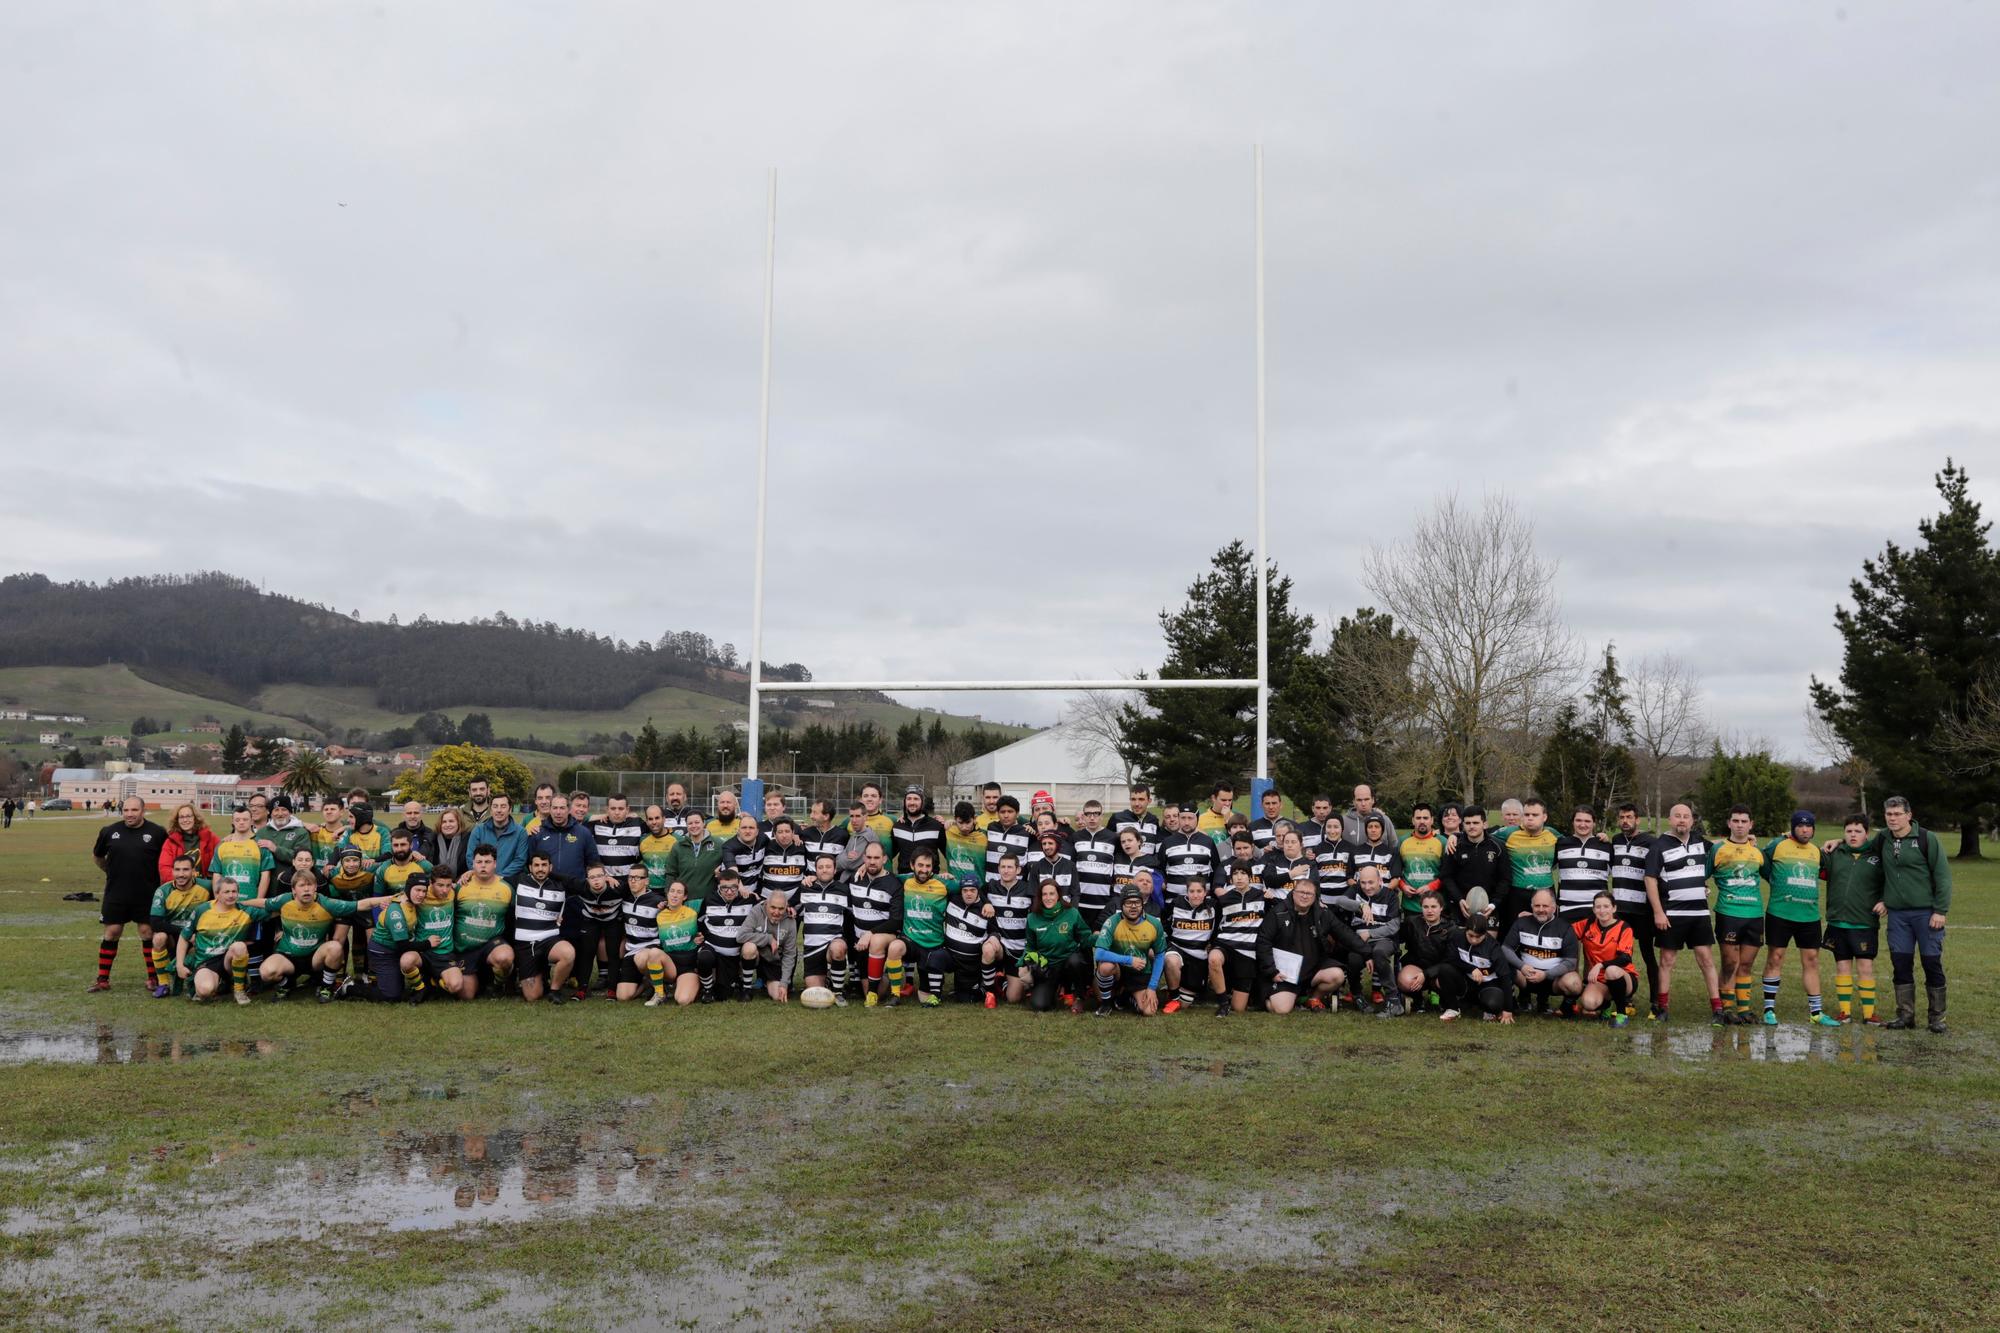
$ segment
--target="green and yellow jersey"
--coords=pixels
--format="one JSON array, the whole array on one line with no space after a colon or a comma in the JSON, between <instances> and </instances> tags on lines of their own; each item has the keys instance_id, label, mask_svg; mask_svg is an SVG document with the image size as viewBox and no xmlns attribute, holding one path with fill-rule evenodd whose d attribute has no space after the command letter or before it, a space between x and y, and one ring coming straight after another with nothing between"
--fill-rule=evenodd
<instances>
[{"instance_id":1,"label":"green and yellow jersey","mask_svg":"<svg viewBox=\"0 0 2000 1333\"><path fill-rule=\"evenodd\" d=\"M295 961L309 960L314 952L329 939L336 919L351 919L357 911L354 902L317 895L310 906L299 903L292 894L287 893L270 900L267 909L276 912L278 921L275 951Z\"/></svg>"},{"instance_id":2,"label":"green and yellow jersey","mask_svg":"<svg viewBox=\"0 0 2000 1333\"><path fill-rule=\"evenodd\" d=\"M736 836L743 817L740 810L737 815L726 822L712 817L707 824L710 837L725 842Z\"/></svg>"},{"instance_id":3,"label":"green and yellow jersey","mask_svg":"<svg viewBox=\"0 0 2000 1333\"><path fill-rule=\"evenodd\" d=\"M337 864L336 849L340 841L342 830L321 825L312 829L310 845L313 851L315 869L324 874Z\"/></svg>"},{"instance_id":4,"label":"green and yellow jersey","mask_svg":"<svg viewBox=\"0 0 2000 1333\"><path fill-rule=\"evenodd\" d=\"M448 883L434 881L418 909L417 932L420 942L440 955L450 955L456 951L456 889ZM434 936L437 943L429 943Z\"/></svg>"},{"instance_id":5,"label":"green and yellow jersey","mask_svg":"<svg viewBox=\"0 0 2000 1333\"><path fill-rule=\"evenodd\" d=\"M380 822L368 826L366 830L348 829L341 837L338 846L342 848L350 846L361 852L365 860L379 862L386 861L390 854L390 833Z\"/></svg>"},{"instance_id":6,"label":"green and yellow jersey","mask_svg":"<svg viewBox=\"0 0 2000 1333\"><path fill-rule=\"evenodd\" d=\"M405 897L381 906L369 938L372 945L390 949L416 941L418 933L418 913Z\"/></svg>"},{"instance_id":7,"label":"green and yellow jersey","mask_svg":"<svg viewBox=\"0 0 2000 1333\"><path fill-rule=\"evenodd\" d=\"M1120 910L1106 920L1097 937L1095 947L1116 954L1142 957L1150 962L1165 948L1165 933L1158 919L1148 913L1136 921L1128 920Z\"/></svg>"},{"instance_id":8,"label":"green and yellow jersey","mask_svg":"<svg viewBox=\"0 0 2000 1333\"><path fill-rule=\"evenodd\" d=\"M337 872L330 874L322 891L323 895L336 896L348 901L355 901L375 895L377 888L377 879L375 871L361 870L349 875L344 875Z\"/></svg>"},{"instance_id":9,"label":"green and yellow jersey","mask_svg":"<svg viewBox=\"0 0 2000 1333\"><path fill-rule=\"evenodd\" d=\"M253 924L269 916L269 907L241 905L227 912L212 903L195 919L186 961L190 970L222 957L232 945L243 940Z\"/></svg>"},{"instance_id":10,"label":"green and yellow jersey","mask_svg":"<svg viewBox=\"0 0 2000 1333\"><path fill-rule=\"evenodd\" d=\"M217 844L210 866L210 880L227 877L237 883L240 900L246 901L259 897L264 875L274 868L272 856L249 837L239 839L231 835Z\"/></svg>"},{"instance_id":11,"label":"green and yellow jersey","mask_svg":"<svg viewBox=\"0 0 2000 1333\"><path fill-rule=\"evenodd\" d=\"M457 887L455 929L457 948L462 951L476 949L499 937L505 929L512 900L512 889L508 882L497 875L486 881L474 878Z\"/></svg>"},{"instance_id":12,"label":"green and yellow jersey","mask_svg":"<svg viewBox=\"0 0 2000 1333\"><path fill-rule=\"evenodd\" d=\"M390 860L385 860L376 866L372 876L373 893L394 896L403 896L407 881L414 875L421 872L428 878L432 870L431 862L413 855L408 861L400 863Z\"/></svg>"},{"instance_id":13,"label":"green and yellow jersey","mask_svg":"<svg viewBox=\"0 0 2000 1333\"><path fill-rule=\"evenodd\" d=\"M1536 891L1554 888L1554 858L1558 837L1554 830L1546 826L1538 833L1532 834L1517 826L1508 831L1500 840L1501 849L1508 855L1511 887L1519 890Z\"/></svg>"},{"instance_id":14,"label":"green and yellow jersey","mask_svg":"<svg viewBox=\"0 0 2000 1333\"><path fill-rule=\"evenodd\" d=\"M1819 920L1821 911L1820 887L1822 858L1819 846L1810 840L1802 844L1790 836L1770 842L1764 850L1765 862L1764 875L1770 886L1767 914L1786 920L1804 922Z\"/></svg>"},{"instance_id":15,"label":"green and yellow jersey","mask_svg":"<svg viewBox=\"0 0 2000 1333\"><path fill-rule=\"evenodd\" d=\"M1726 840L1710 843L1708 870L1717 890L1714 908L1716 914L1740 918L1760 918L1764 915L1762 887L1765 868L1765 852L1753 841L1737 842Z\"/></svg>"},{"instance_id":16,"label":"green and yellow jersey","mask_svg":"<svg viewBox=\"0 0 2000 1333\"><path fill-rule=\"evenodd\" d=\"M912 875L903 885L903 937L921 949L943 948L944 907L950 891L946 882L935 877L921 880Z\"/></svg>"},{"instance_id":17,"label":"green and yellow jersey","mask_svg":"<svg viewBox=\"0 0 2000 1333\"><path fill-rule=\"evenodd\" d=\"M178 889L171 880L157 887L148 915L155 918L165 918L169 929L178 934L186 934L212 901L212 895L205 879L196 879L187 889Z\"/></svg>"},{"instance_id":18,"label":"green and yellow jersey","mask_svg":"<svg viewBox=\"0 0 2000 1333\"><path fill-rule=\"evenodd\" d=\"M865 829L881 844L886 856L893 852L893 819L884 812L864 817Z\"/></svg>"},{"instance_id":19,"label":"green and yellow jersey","mask_svg":"<svg viewBox=\"0 0 2000 1333\"><path fill-rule=\"evenodd\" d=\"M1208 836L1219 845L1224 845L1228 842L1227 827L1228 813L1219 814L1210 806L1204 806L1198 817L1197 832Z\"/></svg>"},{"instance_id":20,"label":"green and yellow jersey","mask_svg":"<svg viewBox=\"0 0 2000 1333\"><path fill-rule=\"evenodd\" d=\"M1400 842L1399 851L1403 867L1402 888L1402 904L1405 910L1416 911L1421 909L1421 895L1437 883L1445 845L1435 833L1421 838L1411 833Z\"/></svg>"},{"instance_id":21,"label":"green and yellow jersey","mask_svg":"<svg viewBox=\"0 0 2000 1333\"><path fill-rule=\"evenodd\" d=\"M648 876L648 889L663 893L671 882L667 873L667 860L679 840L672 833L654 834L649 832L640 840L638 847L640 862L645 866Z\"/></svg>"},{"instance_id":22,"label":"green and yellow jersey","mask_svg":"<svg viewBox=\"0 0 2000 1333\"><path fill-rule=\"evenodd\" d=\"M699 916L695 909L684 904L677 908L661 907L655 921L660 948L667 953L675 956L690 953L695 949L695 938L699 929Z\"/></svg>"},{"instance_id":23,"label":"green and yellow jersey","mask_svg":"<svg viewBox=\"0 0 2000 1333\"><path fill-rule=\"evenodd\" d=\"M988 840L984 829L977 827L969 833L961 833L954 822L946 825L944 852L946 878L954 885L961 883L968 875L983 884L985 879Z\"/></svg>"}]
</instances>

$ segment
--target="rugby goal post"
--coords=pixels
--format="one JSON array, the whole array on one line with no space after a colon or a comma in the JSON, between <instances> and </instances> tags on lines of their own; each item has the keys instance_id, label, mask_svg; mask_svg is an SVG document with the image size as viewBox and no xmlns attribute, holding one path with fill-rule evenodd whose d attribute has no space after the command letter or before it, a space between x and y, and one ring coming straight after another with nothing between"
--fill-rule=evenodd
<instances>
[{"instance_id":1,"label":"rugby goal post","mask_svg":"<svg viewBox=\"0 0 2000 1333\"><path fill-rule=\"evenodd\" d=\"M1261 144L1253 148L1255 240L1254 253L1255 315L1255 534L1257 675L1254 679L1048 680L930 680L764 681L761 676L774 295L777 170L768 170L765 285L763 315L753 572L753 613L749 659L749 708L746 767L741 809L760 810L764 789L760 769L761 700L766 693L1151 691L1161 689L1254 689L1256 722L1255 765L1251 794L1252 810L1270 785L1268 755L1268 576L1266 564L1266 412L1263 160Z\"/></svg>"}]
</instances>

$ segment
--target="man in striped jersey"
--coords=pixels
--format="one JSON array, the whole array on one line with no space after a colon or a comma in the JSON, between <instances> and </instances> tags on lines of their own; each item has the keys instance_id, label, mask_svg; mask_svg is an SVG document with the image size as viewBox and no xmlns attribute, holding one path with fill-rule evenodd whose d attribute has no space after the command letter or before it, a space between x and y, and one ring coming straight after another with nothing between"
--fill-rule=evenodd
<instances>
[{"instance_id":1,"label":"man in striped jersey","mask_svg":"<svg viewBox=\"0 0 2000 1333\"><path fill-rule=\"evenodd\" d=\"M622 792L608 797L605 813L588 826L599 857L615 881L625 882L629 868L640 861L640 845L648 832L645 820L630 810L627 798Z\"/></svg>"},{"instance_id":2,"label":"man in striped jersey","mask_svg":"<svg viewBox=\"0 0 2000 1333\"><path fill-rule=\"evenodd\" d=\"M1251 821L1249 828L1253 840L1260 853L1268 850L1280 831L1278 825L1284 821L1283 810L1283 796L1273 787L1266 790L1261 797L1261 814Z\"/></svg>"},{"instance_id":3,"label":"man in striped jersey","mask_svg":"<svg viewBox=\"0 0 2000 1333\"><path fill-rule=\"evenodd\" d=\"M1579 805L1573 812L1571 833L1558 837L1554 854L1553 871L1558 915L1573 929L1590 919L1596 894L1609 888L1612 854L1611 843L1596 834L1596 813L1589 805Z\"/></svg>"},{"instance_id":4,"label":"man in striped jersey","mask_svg":"<svg viewBox=\"0 0 2000 1333\"><path fill-rule=\"evenodd\" d=\"M561 933L574 947L575 963L573 977L577 999L586 998L595 966L602 964L602 987L607 996L614 994L620 949L624 885L613 880L600 862L590 864L580 887L569 896Z\"/></svg>"},{"instance_id":5,"label":"man in striped jersey","mask_svg":"<svg viewBox=\"0 0 2000 1333\"><path fill-rule=\"evenodd\" d=\"M835 853L823 850L814 857L814 875L799 888L796 904L806 987L821 986L832 989L835 1004L844 1007L847 1003L849 939L853 932L847 884L838 877Z\"/></svg>"},{"instance_id":6,"label":"man in striped jersey","mask_svg":"<svg viewBox=\"0 0 2000 1333\"><path fill-rule=\"evenodd\" d=\"M762 865L759 885L764 894L774 891L786 892L791 903L796 901L792 896L808 875L811 865L803 843L799 839L795 822L789 815L780 815L767 835L768 844Z\"/></svg>"},{"instance_id":7,"label":"man in striped jersey","mask_svg":"<svg viewBox=\"0 0 2000 1333\"><path fill-rule=\"evenodd\" d=\"M910 784L903 795L903 813L893 824L891 830L895 869L899 875L906 877L914 873L914 859L917 853L925 851L932 853L934 868L944 853L945 826L933 814L920 785Z\"/></svg>"},{"instance_id":8,"label":"man in striped jersey","mask_svg":"<svg viewBox=\"0 0 2000 1333\"><path fill-rule=\"evenodd\" d=\"M812 802L810 822L800 832L801 842L808 859L808 867L814 866L821 855L831 855L837 860L847 844L847 830L836 821L833 802L822 799Z\"/></svg>"},{"instance_id":9,"label":"man in striped jersey","mask_svg":"<svg viewBox=\"0 0 2000 1333\"><path fill-rule=\"evenodd\" d=\"M1064 839L1060 832L1052 829L1037 833L1035 849L1022 861L1022 874L1038 887L1045 879L1056 883L1065 904L1074 904L1076 871L1074 862L1064 853Z\"/></svg>"},{"instance_id":10,"label":"man in striped jersey","mask_svg":"<svg viewBox=\"0 0 2000 1333\"><path fill-rule=\"evenodd\" d=\"M553 874L551 858L544 852L529 855L526 875L514 882L513 931L516 974L524 1001L533 1002L545 998L556 1004L568 999L567 984L575 962L575 945L561 936L561 926L572 885ZM480 853L473 853L476 866Z\"/></svg>"},{"instance_id":11,"label":"man in striped jersey","mask_svg":"<svg viewBox=\"0 0 2000 1333\"><path fill-rule=\"evenodd\" d=\"M621 1002L633 1000L649 988L657 996L664 990L666 979L666 958L660 948L658 917L665 904L665 895L651 886L644 865L632 867L628 877L628 890L622 908L623 939L621 960L617 973L615 999Z\"/></svg>"},{"instance_id":12,"label":"man in striped jersey","mask_svg":"<svg viewBox=\"0 0 2000 1333\"><path fill-rule=\"evenodd\" d=\"M704 903L700 913L701 929L696 963L702 1002L706 1003L726 997L741 981L742 935L752 902L740 894L741 877L734 867L726 864L716 872L713 894Z\"/></svg>"},{"instance_id":13,"label":"man in striped jersey","mask_svg":"<svg viewBox=\"0 0 2000 1333\"><path fill-rule=\"evenodd\" d=\"M746 817L737 821L735 835L722 842L722 864L734 868L740 877L739 892L747 899L754 900L761 897L762 870L770 845L754 820Z\"/></svg>"},{"instance_id":14,"label":"man in striped jersey","mask_svg":"<svg viewBox=\"0 0 2000 1333\"><path fill-rule=\"evenodd\" d=\"M1310 817L1298 824L1302 845L1309 857L1316 857L1319 847L1328 836L1338 839L1341 835L1338 823L1334 819L1331 797L1324 795L1314 795L1309 803Z\"/></svg>"},{"instance_id":15,"label":"man in striped jersey","mask_svg":"<svg viewBox=\"0 0 2000 1333\"><path fill-rule=\"evenodd\" d=\"M886 978L890 1007L899 1003L907 945L900 937L903 907L901 881L888 870L883 845L871 838L863 851L862 866L848 884L849 905L855 936L851 952L858 957L866 957L864 985L865 1007L874 1008L881 1002L880 992Z\"/></svg>"},{"instance_id":16,"label":"man in striped jersey","mask_svg":"<svg viewBox=\"0 0 2000 1333\"><path fill-rule=\"evenodd\" d=\"M1162 828L1158 817L1151 809L1151 792L1147 785L1139 784L1130 788L1128 808L1118 812L1111 818L1109 828L1114 838L1127 826L1135 827L1140 834L1143 852L1148 855L1155 855Z\"/></svg>"},{"instance_id":17,"label":"man in striped jersey","mask_svg":"<svg viewBox=\"0 0 2000 1333\"><path fill-rule=\"evenodd\" d=\"M1010 1002L1020 1002L1028 987L1019 978L1022 957L1027 947L1027 919L1034 906L1031 884L1020 872L1020 857L1009 850L1001 855L994 880L986 886L987 905L992 908L995 935L1004 956L1005 985L1004 998Z\"/></svg>"},{"instance_id":18,"label":"man in striped jersey","mask_svg":"<svg viewBox=\"0 0 2000 1333\"><path fill-rule=\"evenodd\" d=\"M1641 829L1637 805L1627 800L1617 808L1617 835L1611 840L1612 852L1610 887L1619 919L1631 929L1636 951L1644 963L1648 992L1657 1017L1657 1009L1667 1002L1661 984L1655 945L1657 930L1645 886L1646 866L1655 837Z\"/></svg>"},{"instance_id":19,"label":"man in striped jersey","mask_svg":"<svg viewBox=\"0 0 2000 1333\"><path fill-rule=\"evenodd\" d=\"M1646 890L1660 949L1657 991L1652 1017L1666 1019L1675 959L1682 949L1692 949L1706 985L1715 1026L1725 1025L1714 951L1715 935L1708 904L1709 842L1695 831L1693 811L1687 803L1676 803L1669 812L1669 833L1655 838L1646 866Z\"/></svg>"},{"instance_id":20,"label":"man in striped jersey","mask_svg":"<svg viewBox=\"0 0 2000 1333\"><path fill-rule=\"evenodd\" d=\"M1363 840L1349 844L1347 855L1351 875L1356 876L1365 865L1377 868L1379 882L1386 887L1393 887L1404 877L1399 850L1392 838L1389 820L1379 813L1372 813L1363 818Z\"/></svg>"},{"instance_id":21,"label":"man in striped jersey","mask_svg":"<svg viewBox=\"0 0 2000 1333\"><path fill-rule=\"evenodd\" d=\"M1003 795L999 799L995 820L986 829L987 844L986 883L989 891L998 878L1000 862L1003 856L1010 853L1015 857L1018 869L1035 845L1031 831L1018 820L1018 800L1010 795Z\"/></svg>"},{"instance_id":22,"label":"man in striped jersey","mask_svg":"<svg viewBox=\"0 0 2000 1333\"><path fill-rule=\"evenodd\" d=\"M994 909L985 901L981 875L967 874L960 877L957 892L946 900L943 916L945 949L954 975L953 999L964 1003L981 997L988 1010L998 1006L998 982L1003 952L993 928Z\"/></svg>"},{"instance_id":23,"label":"man in striped jersey","mask_svg":"<svg viewBox=\"0 0 2000 1333\"><path fill-rule=\"evenodd\" d=\"M1214 943L1208 958L1211 992L1218 997L1217 1016L1246 1011L1257 987L1258 943L1266 909L1266 896L1247 859L1237 859L1230 868L1228 884L1217 893Z\"/></svg>"},{"instance_id":24,"label":"man in striped jersey","mask_svg":"<svg viewBox=\"0 0 2000 1333\"><path fill-rule=\"evenodd\" d=\"M1557 916L1555 893L1545 887L1531 894L1529 913L1515 919L1505 934L1503 956L1514 973L1521 996L1530 998L1537 1013L1545 1010L1549 999L1559 995L1565 1012L1569 1012L1582 989L1582 978L1578 968L1579 946L1575 930Z\"/></svg>"},{"instance_id":25,"label":"man in striped jersey","mask_svg":"<svg viewBox=\"0 0 2000 1333\"><path fill-rule=\"evenodd\" d=\"M1100 929L1111 908L1115 864L1120 857L1116 838L1103 826L1103 808L1096 799L1085 801L1078 817L1078 823L1070 841L1070 856L1075 865L1076 881L1076 905L1087 926L1095 931Z\"/></svg>"},{"instance_id":26,"label":"man in striped jersey","mask_svg":"<svg viewBox=\"0 0 2000 1333\"><path fill-rule=\"evenodd\" d=\"M1223 860L1213 840L1198 830L1199 815L1194 802L1178 807L1174 817L1175 829L1162 837L1160 845L1161 868L1165 883L1166 909L1186 900L1190 886L1198 882L1209 890L1219 888L1223 878Z\"/></svg>"}]
</instances>

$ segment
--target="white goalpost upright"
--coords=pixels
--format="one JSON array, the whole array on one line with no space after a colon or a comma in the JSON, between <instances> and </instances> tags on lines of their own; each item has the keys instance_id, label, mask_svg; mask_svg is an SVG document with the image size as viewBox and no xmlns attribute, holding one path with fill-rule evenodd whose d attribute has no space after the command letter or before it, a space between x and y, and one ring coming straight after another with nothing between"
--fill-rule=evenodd
<instances>
[{"instance_id":1,"label":"white goalpost upright","mask_svg":"<svg viewBox=\"0 0 2000 1333\"><path fill-rule=\"evenodd\" d=\"M749 673L749 728L742 808L754 812L761 808L760 741L762 696L777 693L1022 691L1026 692L1147 691L1162 689L1254 689L1256 729L1252 806L1269 785L1268 582L1266 563L1266 419L1263 158L1261 144L1253 148L1255 240L1255 524L1257 675L1253 678L1010 680L874 680L765 682L761 675L775 271L776 170L769 170L767 182L766 250L753 570L753 605Z\"/></svg>"}]
</instances>

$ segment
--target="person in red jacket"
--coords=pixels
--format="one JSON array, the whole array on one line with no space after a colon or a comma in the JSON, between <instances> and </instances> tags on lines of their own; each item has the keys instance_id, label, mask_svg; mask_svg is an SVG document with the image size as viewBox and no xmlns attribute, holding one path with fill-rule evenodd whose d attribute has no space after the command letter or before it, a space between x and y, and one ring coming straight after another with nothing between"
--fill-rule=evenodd
<instances>
[{"instance_id":1,"label":"person in red jacket","mask_svg":"<svg viewBox=\"0 0 2000 1333\"><path fill-rule=\"evenodd\" d=\"M175 811L159 856L160 882L165 883L173 879L172 867L175 858L185 853L195 858L196 877L206 877L209 873L213 854L218 843L218 837L201 818L193 805L184 803Z\"/></svg>"},{"instance_id":2,"label":"person in red jacket","mask_svg":"<svg viewBox=\"0 0 2000 1333\"><path fill-rule=\"evenodd\" d=\"M1615 901L1609 891L1600 890L1592 900L1592 916L1576 926L1585 985L1579 1000L1580 1011L1588 1017L1608 1010L1612 1024L1622 1027L1627 1021L1636 981L1632 968L1634 941L1632 929L1618 916Z\"/></svg>"}]
</instances>

